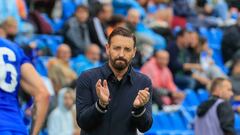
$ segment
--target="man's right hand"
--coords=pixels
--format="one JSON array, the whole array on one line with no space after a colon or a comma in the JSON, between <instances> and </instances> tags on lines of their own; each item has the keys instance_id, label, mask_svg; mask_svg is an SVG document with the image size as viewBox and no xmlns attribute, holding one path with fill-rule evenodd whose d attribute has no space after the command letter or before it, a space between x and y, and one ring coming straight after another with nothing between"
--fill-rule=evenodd
<instances>
[{"instance_id":1,"label":"man's right hand","mask_svg":"<svg viewBox=\"0 0 240 135\"><path fill-rule=\"evenodd\" d=\"M110 98L109 97L110 95L107 82L105 79L103 82L103 86L102 83L101 79L99 79L96 84L96 92L99 99L99 102L101 106L105 108L109 103Z\"/></svg>"}]
</instances>

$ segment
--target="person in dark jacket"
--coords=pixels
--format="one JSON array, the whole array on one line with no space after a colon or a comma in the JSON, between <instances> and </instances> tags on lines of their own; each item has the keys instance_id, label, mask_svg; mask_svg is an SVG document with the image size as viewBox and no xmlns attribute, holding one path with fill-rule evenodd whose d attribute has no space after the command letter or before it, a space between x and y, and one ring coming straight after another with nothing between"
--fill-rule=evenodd
<instances>
[{"instance_id":1,"label":"person in dark jacket","mask_svg":"<svg viewBox=\"0 0 240 135\"><path fill-rule=\"evenodd\" d=\"M217 78L213 80L213 81L210 88L211 96L208 100L204 102L198 107L197 112L197 117L195 123L195 135L235 135L234 126L234 114L233 110L229 101L229 99L233 96L232 85L230 81L224 78Z\"/></svg>"},{"instance_id":2,"label":"person in dark jacket","mask_svg":"<svg viewBox=\"0 0 240 135\"><path fill-rule=\"evenodd\" d=\"M64 41L64 42L70 46L72 54L72 57L75 57L79 55L80 54L84 54L85 51L88 46L91 42L90 38L90 34L89 30L88 23L89 12L87 7L82 5L81 5L77 7L77 8L74 16L72 17L65 23L63 31Z\"/></svg>"},{"instance_id":3,"label":"person in dark jacket","mask_svg":"<svg viewBox=\"0 0 240 135\"><path fill-rule=\"evenodd\" d=\"M141 132L145 132L150 129L152 122L152 112L151 108L152 102L152 85L150 79L146 76L134 70L130 65L131 61L136 53L136 38L131 32L124 28L118 27L110 34L108 43L106 46L106 52L109 58L108 63L107 63L100 67L83 72L80 76L77 82L76 107L77 113L77 122L81 129L81 135L137 135L137 129Z\"/></svg>"}]
</instances>

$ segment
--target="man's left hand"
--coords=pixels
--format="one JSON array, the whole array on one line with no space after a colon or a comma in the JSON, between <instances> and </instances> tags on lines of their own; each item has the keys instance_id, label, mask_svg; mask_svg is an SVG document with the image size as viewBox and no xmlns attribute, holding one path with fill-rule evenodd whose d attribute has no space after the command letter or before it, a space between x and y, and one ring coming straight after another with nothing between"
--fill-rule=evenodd
<instances>
[{"instance_id":1,"label":"man's left hand","mask_svg":"<svg viewBox=\"0 0 240 135\"><path fill-rule=\"evenodd\" d=\"M139 91L137 96L134 101L133 106L135 108L139 108L143 106L148 102L150 97L149 88L144 88L146 89L142 90Z\"/></svg>"}]
</instances>

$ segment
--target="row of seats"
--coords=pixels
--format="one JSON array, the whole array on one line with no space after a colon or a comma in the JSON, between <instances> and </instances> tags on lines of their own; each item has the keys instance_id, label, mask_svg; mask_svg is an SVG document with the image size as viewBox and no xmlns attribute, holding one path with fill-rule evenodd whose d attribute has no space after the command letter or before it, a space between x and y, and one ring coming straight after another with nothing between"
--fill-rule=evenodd
<instances>
[{"instance_id":1,"label":"row of seats","mask_svg":"<svg viewBox=\"0 0 240 135\"><path fill-rule=\"evenodd\" d=\"M153 123L152 128L144 135L194 135L194 118L195 120L197 106L208 99L209 95L208 91L203 89L199 89L198 91L194 91L190 89L186 89L185 92L186 96L184 101L182 105L178 111L170 112L165 112L161 111L157 113L153 113ZM240 115L236 113L235 114L235 128L238 134L240 134Z\"/></svg>"}]
</instances>

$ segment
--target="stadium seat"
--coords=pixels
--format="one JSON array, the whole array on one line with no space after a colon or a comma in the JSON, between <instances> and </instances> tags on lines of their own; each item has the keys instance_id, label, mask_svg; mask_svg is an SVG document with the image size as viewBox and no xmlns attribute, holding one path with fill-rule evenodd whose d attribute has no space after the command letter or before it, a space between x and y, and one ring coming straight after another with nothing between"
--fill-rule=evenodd
<instances>
[{"instance_id":1,"label":"stadium seat","mask_svg":"<svg viewBox=\"0 0 240 135\"><path fill-rule=\"evenodd\" d=\"M235 128L238 134L240 134L240 115L236 113L235 114Z\"/></svg>"},{"instance_id":2,"label":"stadium seat","mask_svg":"<svg viewBox=\"0 0 240 135\"><path fill-rule=\"evenodd\" d=\"M203 89L199 89L197 92L199 100L200 100L200 102L206 101L207 100L209 96L209 92L207 90Z\"/></svg>"},{"instance_id":3,"label":"stadium seat","mask_svg":"<svg viewBox=\"0 0 240 135\"><path fill-rule=\"evenodd\" d=\"M185 100L183 104L185 106L197 106L201 103L200 102L197 95L195 91L190 89L186 89L185 92Z\"/></svg>"},{"instance_id":4,"label":"stadium seat","mask_svg":"<svg viewBox=\"0 0 240 135\"><path fill-rule=\"evenodd\" d=\"M187 125L186 121L184 121L183 115L180 115L182 114L178 111L176 112L170 113L169 116L171 124L174 130L186 130L187 129Z\"/></svg>"},{"instance_id":5,"label":"stadium seat","mask_svg":"<svg viewBox=\"0 0 240 135\"><path fill-rule=\"evenodd\" d=\"M38 57L35 62L34 64L36 69L40 75L45 76L47 77L48 75L47 64L49 59L53 57L44 56L40 56L42 57Z\"/></svg>"},{"instance_id":6,"label":"stadium seat","mask_svg":"<svg viewBox=\"0 0 240 135\"><path fill-rule=\"evenodd\" d=\"M76 7L75 3L71 0L62 0L62 10L63 8L62 16L64 20L66 20L70 17L72 16L72 15L75 11Z\"/></svg>"}]
</instances>

